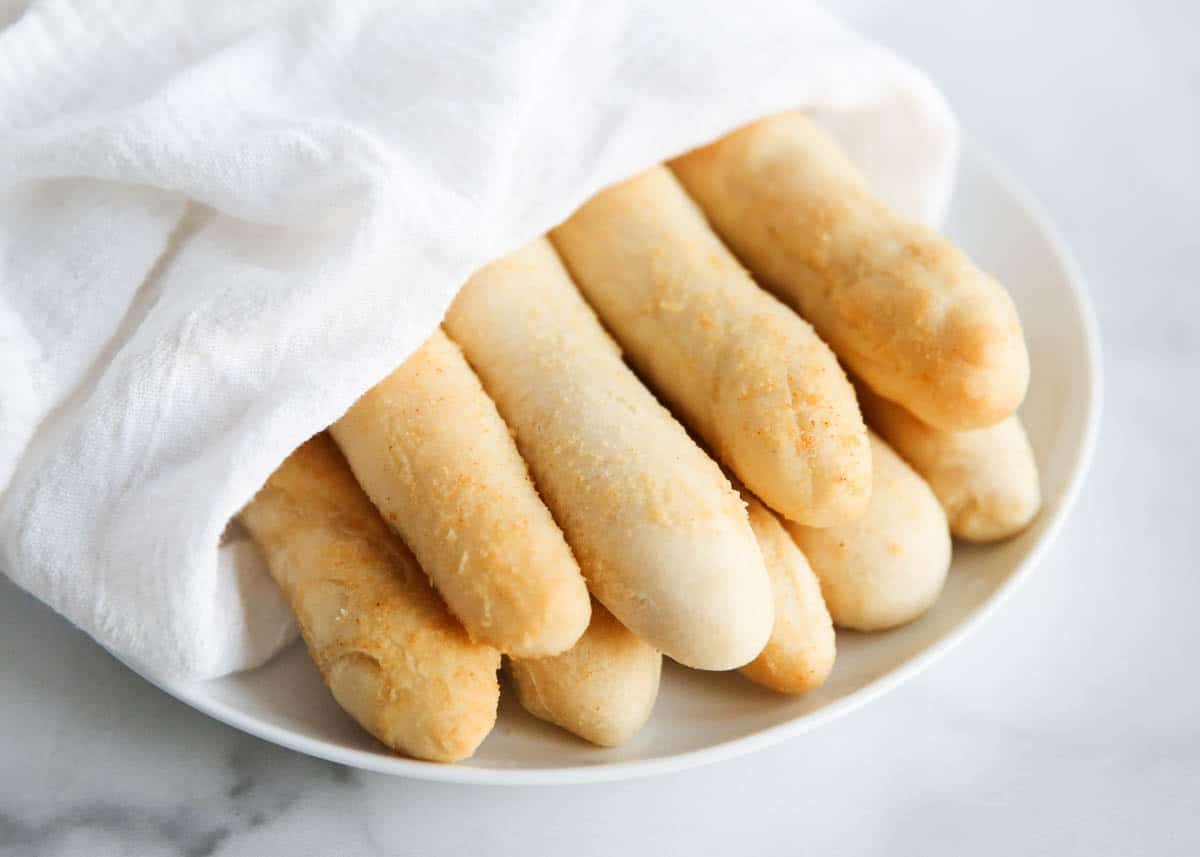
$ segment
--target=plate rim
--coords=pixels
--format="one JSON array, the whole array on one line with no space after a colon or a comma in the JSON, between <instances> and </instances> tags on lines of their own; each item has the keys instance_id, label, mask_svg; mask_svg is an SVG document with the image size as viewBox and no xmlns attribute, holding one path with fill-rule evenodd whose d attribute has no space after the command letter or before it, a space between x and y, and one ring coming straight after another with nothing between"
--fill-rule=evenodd
<instances>
[{"instance_id":1,"label":"plate rim","mask_svg":"<svg viewBox=\"0 0 1200 857\"><path fill-rule=\"evenodd\" d=\"M820 710L703 748L655 758L562 767L516 768L486 768L430 762L342 747L271 724L196 691L197 683L157 677L118 655L118 660L162 691L206 715L253 736L306 755L376 773L430 781L480 785L567 785L635 779L680 771L756 752L816 729L878 699L931 666L994 616L1041 563L1077 502L1094 457L1098 437L1103 394L1102 367L1099 325L1080 264L1053 220L1037 197L990 153L964 133L959 164L968 160L1004 188L1029 218L1061 265L1070 295L1082 324L1086 357L1083 368L1089 378L1084 400L1084 435L1069 469L1067 484L1041 536L1007 579L962 623L912 659Z\"/></svg>"}]
</instances>

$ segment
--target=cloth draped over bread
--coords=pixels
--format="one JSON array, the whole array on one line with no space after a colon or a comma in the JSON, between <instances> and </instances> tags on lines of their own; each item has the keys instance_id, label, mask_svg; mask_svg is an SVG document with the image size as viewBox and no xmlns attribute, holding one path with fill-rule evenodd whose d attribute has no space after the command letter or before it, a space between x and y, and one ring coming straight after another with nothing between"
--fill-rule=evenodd
<instances>
[{"instance_id":1,"label":"cloth draped over bread","mask_svg":"<svg viewBox=\"0 0 1200 857\"><path fill-rule=\"evenodd\" d=\"M338 418L427 338L470 273L555 226L595 192L766 114L800 106L831 130L883 199L910 217L936 222L949 198L958 139L952 116L932 84L909 65L854 33L812 2L623 2L290 2L117 4L37 2L0 31L0 569L123 659L155 675L204 679L261 664L293 639L295 626L254 545L229 522L291 450Z\"/></svg>"}]
</instances>

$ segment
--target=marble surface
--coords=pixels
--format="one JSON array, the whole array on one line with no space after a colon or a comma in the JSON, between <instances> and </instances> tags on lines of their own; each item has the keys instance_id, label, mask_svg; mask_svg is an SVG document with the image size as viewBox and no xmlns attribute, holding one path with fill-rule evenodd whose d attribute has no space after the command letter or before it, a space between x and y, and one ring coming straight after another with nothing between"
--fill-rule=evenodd
<instances>
[{"instance_id":1,"label":"marble surface","mask_svg":"<svg viewBox=\"0 0 1200 857\"><path fill-rule=\"evenodd\" d=\"M1200 650L1198 538L1200 343L1200 220L1200 56L1193 45L1200 19L1195 5L1175 2L949 3L845 2L849 18L928 69L955 105L966 129L1030 185L1054 215L1090 278L1104 336L1106 403L1097 461L1076 513L1040 571L991 623L919 678L862 711L771 751L686 773L632 783L551 789L436 785L363 774L281 750L218 724L158 692L10 583L0 580L0 855L249 855L638 854L918 854L1193 855L1200 852Z\"/></svg>"}]
</instances>

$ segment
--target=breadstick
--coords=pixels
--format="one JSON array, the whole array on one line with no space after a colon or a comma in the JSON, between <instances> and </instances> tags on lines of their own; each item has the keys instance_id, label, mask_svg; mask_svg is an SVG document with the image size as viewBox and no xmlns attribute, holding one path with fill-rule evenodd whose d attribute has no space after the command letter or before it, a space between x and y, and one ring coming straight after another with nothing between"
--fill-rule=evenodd
<instances>
[{"instance_id":1,"label":"breadstick","mask_svg":"<svg viewBox=\"0 0 1200 857\"><path fill-rule=\"evenodd\" d=\"M864 631L882 630L904 624L926 611L939 596L950 564L951 542L945 515L927 484L892 449L871 432L873 471L872 497L865 516L846 526L817 529L789 523L785 525L817 575L829 611L836 626Z\"/></svg>"},{"instance_id":2,"label":"breadstick","mask_svg":"<svg viewBox=\"0 0 1200 857\"><path fill-rule=\"evenodd\" d=\"M1041 501L1037 466L1024 428L1016 415L987 428L957 432L946 432L927 425L899 405L874 393L859 384L859 399L872 427L925 479L943 507L952 533L962 539L978 542L996 541L1014 535L1028 525L1039 509Z\"/></svg>"},{"instance_id":3,"label":"breadstick","mask_svg":"<svg viewBox=\"0 0 1200 857\"><path fill-rule=\"evenodd\" d=\"M603 606L595 604L587 631L573 648L559 655L537 659L509 659L509 669L520 703L531 715L553 723L597 745L611 747L624 743L640 730L651 714L658 692L662 659L660 653L625 628Z\"/></svg>"},{"instance_id":4,"label":"breadstick","mask_svg":"<svg viewBox=\"0 0 1200 857\"><path fill-rule=\"evenodd\" d=\"M870 489L869 446L854 392L834 354L806 322L755 283L707 225L702 214L667 168L659 167L598 194L551 234L552 240L582 292L640 372L729 469L768 505L793 520L816 527L851 521L865 511Z\"/></svg>"},{"instance_id":5,"label":"breadstick","mask_svg":"<svg viewBox=\"0 0 1200 857\"><path fill-rule=\"evenodd\" d=\"M409 551L391 531L359 487L333 442L320 434L291 454L239 516L264 553L272 574L292 606L309 651L339 705L387 746L422 759L449 762L469 757L494 726L499 696L497 675L501 655L493 648L473 641L443 605Z\"/></svg>"},{"instance_id":6,"label":"breadstick","mask_svg":"<svg viewBox=\"0 0 1200 857\"><path fill-rule=\"evenodd\" d=\"M690 667L731 670L752 660L767 642L773 620L770 585L741 501L719 469L637 379L574 286L548 241L540 239L474 275L453 302L444 323L448 334L459 343L506 421L543 497L573 549L593 594L628 628L657 649Z\"/></svg>"},{"instance_id":7,"label":"breadstick","mask_svg":"<svg viewBox=\"0 0 1200 857\"><path fill-rule=\"evenodd\" d=\"M775 623L769 642L755 660L740 669L742 674L757 683L783 693L800 694L820 686L828 676L834 665L836 646L833 624L822 594L819 582L807 560L774 513L746 491L741 492L747 503L750 521L771 580L775 603Z\"/></svg>"},{"instance_id":8,"label":"breadstick","mask_svg":"<svg viewBox=\"0 0 1200 857\"><path fill-rule=\"evenodd\" d=\"M367 494L410 547L451 610L474 638L517 656L536 657L562 652L574 644L587 626L591 608L586 585L562 533L538 495L508 429L456 345L439 330L387 378L365 394L330 430Z\"/></svg>"},{"instance_id":9,"label":"breadstick","mask_svg":"<svg viewBox=\"0 0 1200 857\"><path fill-rule=\"evenodd\" d=\"M937 234L892 212L871 194L858 172L830 138L799 112L763 119L671 164L689 193L697 200L720 234L761 283L804 316L851 370L880 394L900 403L927 423L948 431L989 426L1013 414L1025 394L1029 371L1028 357L1015 307L1005 290Z\"/></svg>"}]
</instances>

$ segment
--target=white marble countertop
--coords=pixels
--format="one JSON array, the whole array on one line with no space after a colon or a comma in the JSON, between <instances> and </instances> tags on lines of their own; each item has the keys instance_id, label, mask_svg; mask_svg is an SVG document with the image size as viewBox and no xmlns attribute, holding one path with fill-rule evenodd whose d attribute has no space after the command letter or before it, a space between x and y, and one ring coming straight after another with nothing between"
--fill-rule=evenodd
<instances>
[{"instance_id":1,"label":"white marble countertop","mask_svg":"<svg viewBox=\"0 0 1200 857\"><path fill-rule=\"evenodd\" d=\"M1200 852L1200 562L1200 443L1196 440L1200 403L1200 59L1195 47L1200 7L1178 2L943 3L847 2L850 18L930 71L959 111L965 128L1031 186L1057 219L1090 279L1105 341L1106 403L1098 456L1077 511L1041 569L995 620L924 674L891 695L819 731L757 755L682 774L624 784L547 789L437 785L364 774L291 753L218 724L158 692L28 596L0 579L0 855L122 855L495 854L917 854L1194 855Z\"/></svg>"}]
</instances>

